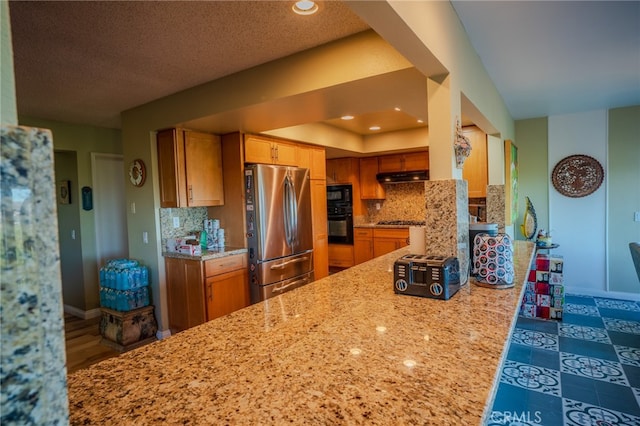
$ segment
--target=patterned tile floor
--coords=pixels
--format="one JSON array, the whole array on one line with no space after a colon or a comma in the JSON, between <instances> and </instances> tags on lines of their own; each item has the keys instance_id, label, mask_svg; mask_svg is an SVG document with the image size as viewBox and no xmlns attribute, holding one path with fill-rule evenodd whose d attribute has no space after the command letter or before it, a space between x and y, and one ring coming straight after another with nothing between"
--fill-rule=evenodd
<instances>
[{"instance_id":1,"label":"patterned tile floor","mask_svg":"<svg viewBox=\"0 0 640 426\"><path fill-rule=\"evenodd\" d=\"M491 426L516 425L574 426L617 425L640 426L640 302L618 300L594 297L565 295L564 320L558 321L519 317L510 344L507 356L502 366L499 384L491 415L485 425Z\"/></svg>"}]
</instances>

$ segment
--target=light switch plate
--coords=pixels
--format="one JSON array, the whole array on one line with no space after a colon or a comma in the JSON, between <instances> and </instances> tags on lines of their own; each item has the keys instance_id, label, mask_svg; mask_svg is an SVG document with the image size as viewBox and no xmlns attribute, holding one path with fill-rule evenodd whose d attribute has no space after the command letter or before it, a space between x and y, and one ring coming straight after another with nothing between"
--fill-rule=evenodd
<instances>
[{"instance_id":1,"label":"light switch plate","mask_svg":"<svg viewBox=\"0 0 640 426\"><path fill-rule=\"evenodd\" d=\"M634 211L634 221L636 222L640 222L640 211L636 211L635 213Z\"/></svg>"},{"instance_id":2,"label":"light switch plate","mask_svg":"<svg viewBox=\"0 0 640 426\"><path fill-rule=\"evenodd\" d=\"M180 225L180 221L179 217L173 217L173 226L174 228L178 228Z\"/></svg>"}]
</instances>

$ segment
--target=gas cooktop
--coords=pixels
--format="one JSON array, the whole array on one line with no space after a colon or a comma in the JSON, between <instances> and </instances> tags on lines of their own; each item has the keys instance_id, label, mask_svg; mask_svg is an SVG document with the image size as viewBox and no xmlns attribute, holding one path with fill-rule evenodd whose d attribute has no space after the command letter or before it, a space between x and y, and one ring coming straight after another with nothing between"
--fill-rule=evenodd
<instances>
[{"instance_id":1,"label":"gas cooktop","mask_svg":"<svg viewBox=\"0 0 640 426\"><path fill-rule=\"evenodd\" d=\"M423 226L425 225L425 221L403 220L390 220L386 221L378 221L377 224L380 225L395 225L414 226Z\"/></svg>"}]
</instances>

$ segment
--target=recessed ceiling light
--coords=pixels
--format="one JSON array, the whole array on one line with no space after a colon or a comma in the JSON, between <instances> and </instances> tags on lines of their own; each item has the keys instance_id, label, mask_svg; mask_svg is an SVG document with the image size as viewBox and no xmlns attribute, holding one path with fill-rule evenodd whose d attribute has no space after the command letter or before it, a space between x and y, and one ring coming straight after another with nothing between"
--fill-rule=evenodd
<instances>
[{"instance_id":1,"label":"recessed ceiling light","mask_svg":"<svg viewBox=\"0 0 640 426\"><path fill-rule=\"evenodd\" d=\"M394 107L394 110L397 111L401 111L401 108L399 107Z\"/></svg>"},{"instance_id":2,"label":"recessed ceiling light","mask_svg":"<svg viewBox=\"0 0 640 426\"><path fill-rule=\"evenodd\" d=\"M425 122L421 119L418 119L417 122L422 124L423 123Z\"/></svg>"},{"instance_id":3,"label":"recessed ceiling light","mask_svg":"<svg viewBox=\"0 0 640 426\"><path fill-rule=\"evenodd\" d=\"M368 130L375 131L379 130L382 128L379 126L372 126L368 128L370 129Z\"/></svg>"},{"instance_id":4,"label":"recessed ceiling light","mask_svg":"<svg viewBox=\"0 0 640 426\"><path fill-rule=\"evenodd\" d=\"M316 13L318 10L318 5L314 1L308 0L302 0L295 2L291 9L297 14L302 15L310 15Z\"/></svg>"},{"instance_id":5,"label":"recessed ceiling light","mask_svg":"<svg viewBox=\"0 0 640 426\"><path fill-rule=\"evenodd\" d=\"M354 116L350 115L345 115L340 118L343 120L350 120L354 119Z\"/></svg>"}]
</instances>

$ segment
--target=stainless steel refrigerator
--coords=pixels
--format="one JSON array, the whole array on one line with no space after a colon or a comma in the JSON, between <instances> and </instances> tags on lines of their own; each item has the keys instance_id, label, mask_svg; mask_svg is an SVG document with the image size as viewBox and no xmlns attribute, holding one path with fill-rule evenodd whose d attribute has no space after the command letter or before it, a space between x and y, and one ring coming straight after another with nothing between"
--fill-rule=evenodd
<instances>
[{"instance_id":1,"label":"stainless steel refrigerator","mask_svg":"<svg viewBox=\"0 0 640 426\"><path fill-rule=\"evenodd\" d=\"M245 167L246 210L247 236L249 255L249 279L251 302L255 303L304 285L313 281L313 243L309 170L305 168L254 164Z\"/></svg>"}]
</instances>

